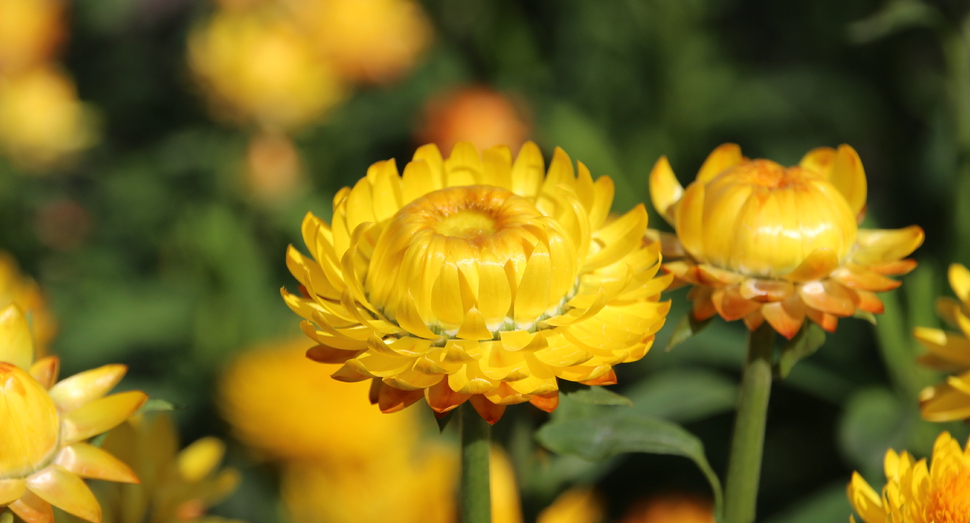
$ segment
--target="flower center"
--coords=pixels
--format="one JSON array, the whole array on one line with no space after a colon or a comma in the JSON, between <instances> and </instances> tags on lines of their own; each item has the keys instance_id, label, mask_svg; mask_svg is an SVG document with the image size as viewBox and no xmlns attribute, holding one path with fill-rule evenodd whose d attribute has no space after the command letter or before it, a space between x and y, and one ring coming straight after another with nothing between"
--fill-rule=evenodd
<instances>
[{"instance_id":1,"label":"flower center","mask_svg":"<svg viewBox=\"0 0 970 523\"><path fill-rule=\"evenodd\" d=\"M555 220L543 215L532 201L499 187L479 185L451 187L431 192L404 206L389 220L381 233L370 258L364 287L370 302L392 320L399 319L405 306L412 320L418 318L436 333L453 334L469 321L477 321L478 315L490 331L495 332L507 324L536 322L551 309L562 306L562 300L575 286L577 266L574 241ZM531 263L545 281L537 286L525 273ZM515 299L519 288L530 293L530 299Z\"/></svg>"},{"instance_id":2,"label":"flower center","mask_svg":"<svg viewBox=\"0 0 970 523\"><path fill-rule=\"evenodd\" d=\"M926 521L932 521L936 523L970 523L970 466L965 466L960 471L942 478L929 493L926 509Z\"/></svg>"},{"instance_id":3,"label":"flower center","mask_svg":"<svg viewBox=\"0 0 970 523\"><path fill-rule=\"evenodd\" d=\"M23 477L45 466L58 446L59 428L59 419L56 407L44 388L28 374L18 367L9 363L0 362L0 439L3 443L0 447L0 479Z\"/></svg>"},{"instance_id":4,"label":"flower center","mask_svg":"<svg viewBox=\"0 0 970 523\"><path fill-rule=\"evenodd\" d=\"M753 160L728 169L706 183L696 182L690 187L678 211L678 233L689 253L700 261L752 276L773 278L783 276L793 270L815 250L821 248L832 249L841 261L846 259L855 242L857 231L856 220L845 199L834 186L816 173L796 166L787 168L768 160Z\"/></svg>"}]
</instances>

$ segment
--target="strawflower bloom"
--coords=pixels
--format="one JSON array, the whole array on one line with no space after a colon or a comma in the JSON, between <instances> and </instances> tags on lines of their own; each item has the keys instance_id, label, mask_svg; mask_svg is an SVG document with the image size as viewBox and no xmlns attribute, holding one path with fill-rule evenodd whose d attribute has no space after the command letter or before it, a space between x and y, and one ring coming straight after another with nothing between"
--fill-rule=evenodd
<instances>
[{"instance_id":1,"label":"strawflower bloom","mask_svg":"<svg viewBox=\"0 0 970 523\"><path fill-rule=\"evenodd\" d=\"M580 162L577 175L568 156L558 148L545 177L543 159L536 144L526 143L513 163L509 148L497 147L480 153L469 144L459 143L446 160L433 145L420 147L401 177L393 160L374 164L354 188L344 188L335 196L332 226L309 213L303 223L303 236L311 258L290 247L287 256L288 268L301 284L299 295L281 290L286 303L303 318L302 329L319 344L307 352L316 361L344 364L332 377L342 381L372 380L371 398L385 413L403 409L424 397L435 412L444 413L469 400L483 418L494 424L509 405L528 401L550 412L558 405L558 379L596 384L615 383L612 365L640 359L649 349L669 310L669 302L659 302L659 292L669 284L669 277L655 277L659 267L659 247L642 244L648 216L642 204L614 220L608 219L614 188L608 176L595 181Z\"/></svg>"},{"instance_id":2,"label":"strawflower bloom","mask_svg":"<svg viewBox=\"0 0 970 523\"><path fill-rule=\"evenodd\" d=\"M49 523L53 521L52 505L90 522L100 522L101 510L97 500L81 477L132 483L139 481L129 467L107 452L85 442L90 438L111 429L131 416L148 399L144 393L135 390L104 397L118 382L127 370L123 365L106 365L57 382L58 360L53 356L34 361L32 341L26 319L15 304L0 311L0 442L0 507L6 507L28 523Z\"/></svg>"},{"instance_id":3,"label":"strawflower bloom","mask_svg":"<svg viewBox=\"0 0 970 523\"><path fill-rule=\"evenodd\" d=\"M326 63L320 60L298 27L287 17L268 10L255 10L240 12L219 12L205 24L195 27L189 38L189 63L217 115L232 122L251 123L273 132L284 132L309 124L343 99L344 89Z\"/></svg>"},{"instance_id":4,"label":"strawflower bloom","mask_svg":"<svg viewBox=\"0 0 970 523\"><path fill-rule=\"evenodd\" d=\"M397 79L412 67L431 40L431 27L418 3L410 0L281 0L291 7L295 19L301 23L316 49L332 65L340 79L355 83L385 83Z\"/></svg>"},{"instance_id":5,"label":"strawflower bloom","mask_svg":"<svg viewBox=\"0 0 970 523\"><path fill-rule=\"evenodd\" d=\"M937 309L939 313L949 325L960 329L960 334L934 328L918 327L914 329L914 336L930 352L920 358L923 363L940 369L960 371L958 375L949 376L945 383L925 388L920 395L922 416L929 421L943 422L970 418L970 273L964 265L954 264L949 267L949 280L957 299L943 297L938 300Z\"/></svg>"},{"instance_id":6,"label":"strawflower bloom","mask_svg":"<svg viewBox=\"0 0 970 523\"><path fill-rule=\"evenodd\" d=\"M741 319L752 331L766 321L779 333L788 338L794 337L807 318L832 333L839 319L860 313L880 314L884 306L875 293L895 289L901 283L888 277L908 273L917 263L905 258L921 244L925 234L917 225L895 230L870 230L857 228L866 210L867 181L858 154L846 144L836 149L824 147L809 151L797 166L787 168L769 160L744 158L737 144L724 144L713 151L702 166L695 181L685 189L678 182L665 156L656 163L650 177L650 192L655 209L676 229L676 240L661 234L666 262L663 269L676 276L678 282L695 285L690 294L695 319L702 320L718 315L729 321Z\"/></svg>"},{"instance_id":7,"label":"strawflower bloom","mask_svg":"<svg viewBox=\"0 0 970 523\"><path fill-rule=\"evenodd\" d=\"M856 512L865 523L970 523L970 443L964 448L945 431L936 440L930 465L925 458L917 461L906 451L900 455L891 449L885 455L884 466L887 482L879 495L857 472L853 475L847 490L849 498Z\"/></svg>"},{"instance_id":8,"label":"strawflower bloom","mask_svg":"<svg viewBox=\"0 0 970 523\"><path fill-rule=\"evenodd\" d=\"M531 125L527 122L519 108L509 97L485 86L472 86L458 89L429 99L425 106L424 125L420 134L422 142L436 144L440 150L451 150L459 141L468 141L481 150L498 145L505 145L517 150L527 139L531 131Z\"/></svg>"},{"instance_id":9,"label":"strawflower bloom","mask_svg":"<svg viewBox=\"0 0 970 523\"><path fill-rule=\"evenodd\" d=\"M123 523L132 521L142 523L231 523L221 518L206 515L206 510L219 502L236 489L240 480L238 472L232 469L218 469L225 451L225 444L215 437L203 437L180 451L177 431L169 415L160 413L153 415L139 415L109 432L101 447L128 463L141 480L140 484L97 483L93 489L101 503L103 511L102 523Z\"/></svg>"},{"instance_id":10,"label":"strawflower bloom","mask_svg":"<svg viewBox=\"0 0 970 523\"><path fill-rule=\"evenodd\" d=\"M304 338L260 346L243 352L229 366L220 381L219 405L224 416L230 424L234 435L263 457L302 462L310 461L327 465L353 467L362 462L375 460L386 453L403 451L415 442L421 429L416 412L406 412L393 416L385 416L371 407L367 399L369 387L366 383L340 383L327 377L339 366L318 364L306 358L305 354L312 342ZM392 438L396 445L387 445L388 438Z\"/></svg>"}]
</instances>

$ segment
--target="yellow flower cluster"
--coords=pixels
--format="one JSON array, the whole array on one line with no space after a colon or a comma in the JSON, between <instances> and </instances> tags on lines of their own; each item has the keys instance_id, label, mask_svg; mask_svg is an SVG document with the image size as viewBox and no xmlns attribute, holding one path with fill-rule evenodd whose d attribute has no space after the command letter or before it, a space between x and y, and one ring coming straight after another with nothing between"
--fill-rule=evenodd
<instances>
[{"instance_id":1,"label":"yellow flower cluster","mask_svg":"<svg viewBox=\"0 0 970 523\"><path fill-rule=\"evenodd\" d=\"M922 244L924 233L918 225L896 230L858 229L866 208L867 182L860 158L852 148L844 144L837 149L824 147L808 152L797 166L787 168L769 160L745 158L736 144L725 144L714 150L702 166L695 181L685 189L678 182L666 158L659 159L649 178L654 207L676 229L676 239L661 235L666 261L663 268L680 282L695 285L689 296L694 302L693 316L699 321L718 315L729 321L741 319L752 331L765 322L788 339L794 337L806 318L833 332L840 317L852 316L858 312L879 314L884 306L875 293L895 289L901 283L888 277L908 273L917 263L906 257Z\"/></svg>"},{"instance_id":2,"label":"yellow flower cluster","mask_svg":"<svg viewBox=\"0 0 970 523\"><path fill-rule=\"evenodd\" d=\"M469 400L486 421L497 422L507 405L528 402L551 412L558 404L558 379L596 384L616 382L612 365L643 358L665 318L670 303L659 301L659 294L669 283L669 277L655 277L659 269L659 247L642 245L648 217L642 205L619 217L609 218L614 186L607 176L595 180L580 162L577 174L568 156L557 148L547 174L538 147L527 142L514 161L508 148L498 147L480 153L467 143L459 143L445 160L434 146L422 146L400 176L394 161L374 163L363 180L335 195L332 226L309 213L303 223L303 236L311 258L290 247L286 263L301 285L298 295L282 290L287 305L305 319L301 328L318 344L307 355L317 361L343 364L333 377L342 381L372 380L371 398L385 413L400 410L423 398L436 412L444 413Z\"/></svg>"},{"instance_id":3,"label":"yellow flower cluster","mask_svg":"<svg viewBox=\"0 0 970 523\"><path fill-rule=\"evenodd\" d=\"M62 0L3 0L0 4L0 149L20 166L33 171L44 171L61 165L76 153L92 145L97 138L91 111L78 101L72 79L53 61L59 44L66 36L64 13L66 5Z\"/></svg>"},{"instance_id":4,"label":"yellow flower cluster","mask_svg":"<svg viewBox=\"0 0 970 523\"><path fill-rule=\"evenodd\" d=\"M27 317L31 330L36 356L41 357L46 356L49 350L49 346L57 332L57 322L49 308L45 297L37 283L27 275L22 274L15 259L7 253L0 252L0 309L11 304L16 304Z\"/></svg>"},{"instance_id":5,"label":"yellow flower cluster","mask_svg":"<svg viewBox=\"0 0 970 523\"><path fill-rule=\"evenodd\" d=\"M92 523L101 522L101 510L98 502L81 477L135 483L139 480L129 467L101 448L85 443L88 439L104 432L123 422L142 406L148 397L143 392L133 391L106 396L126 372L124 365L106 365L57 382L58 358L48 357L34 361L34 348L26 317L13 303L0 311L0 442L0 507L6 507L29 523L49 523L53 521L52 505Z\"/></svg>"}]
</instances>

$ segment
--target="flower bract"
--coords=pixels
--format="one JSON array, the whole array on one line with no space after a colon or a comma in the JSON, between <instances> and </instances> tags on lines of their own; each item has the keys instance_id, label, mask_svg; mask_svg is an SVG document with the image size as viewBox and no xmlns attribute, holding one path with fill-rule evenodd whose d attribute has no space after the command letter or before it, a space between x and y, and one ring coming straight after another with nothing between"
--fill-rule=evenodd
<instances>
[{"instance_id":1,"label":"flower bract","mask_svg":"<svg viewBox=\"0 0 970 523\"><path fill-rule=\"evenodd\" d=\"M686 189L679 184L665 156L658 161L650 175L650 193L655 208L676 230L676 239L660 234L660 243L664 244L665 270L675 275L679 283L694 285L689 295L694 303L694 319L703 320L718 315L729 321L742 319L752 331L765 322L789 339L801 328L806 318L830 332L836 328L839 317L883 313L883 304L875 293L894 289L901 284L888 276L903 274L915 268L916 262L905 258L923 242L924 234L918 225L896 230L870 230L857 227L866 210L867 181L860 158L852 148L844 144L837 149L824 147L808 152L797 166L787 168L769 160L744 158L737 144L724 144L711 153L694 180Z\"/></svg>"},{"instance_id":2,"label":"flower bract","mask_svg":"<svg viewBox=\"0 0 970 523\"><path fill-rule=\"evenodd\" d=\"M527 142L514 160L506 146L480 152L467 143L459 143L445 160L434 145L421 147L400 175L394 161L376 162L353 188L344 188L335 196L332 225L309 213L302 226L309 257L290 247L287 256L288 268L301 284L299 294L282 291L286 303L304 319L303 331L320 345L307 351L311 359L343 365L333 376L342 381L372 380L371 398L385 413L400 410L424 397L435 412L444 413L469 399L484 419L495 422L509 405L528 401L549 411L558 404L558 379L596 384L616 382L611 366L641 358L649 350L670 306L659 300L659 292L669 284L669 277L659 277L659 246L642 244L648 217L642 204L618 218L609 216L614 188L608 176L595 180L580 162L577 171L564 151L557 149L547 173L538 147Z\"/></svg>"},{"instance_id":3,"label":"flower bract","mask_svg":"<svg viewBox=\"0 0 970 523\"><path fill-rule=\"evenodd\" d=\"M931 464L925 459L917 460L907 452L900 454L891 449L885 455L884 466L887 482L879 495L858 473L854 473L848 488L848 496L856 512L865 523L970 523L970 444L964 448L945 431L935 441Z\"/></svg>"},{"instance_id":4,"label":"flower bract","mask_svg":"<svg viewBox=\"0 0 970 523\"><path fill-rule=\"evenodd\" d=\"M57 382L58 360L52 356L33 362L33 345L26 318L15 304L0 311L0 442L0 507L6 507L28 523L48 523L53 521L52 505L90 522L101 522L101 508L82 478L134 483L139 480L128 466L101 448L85 443L88 439L112 428L130 417L148 398L143 392L133 391L106 396L125 374L124 365L108 365L81 373Z\"/></svg>"}]
</instances>

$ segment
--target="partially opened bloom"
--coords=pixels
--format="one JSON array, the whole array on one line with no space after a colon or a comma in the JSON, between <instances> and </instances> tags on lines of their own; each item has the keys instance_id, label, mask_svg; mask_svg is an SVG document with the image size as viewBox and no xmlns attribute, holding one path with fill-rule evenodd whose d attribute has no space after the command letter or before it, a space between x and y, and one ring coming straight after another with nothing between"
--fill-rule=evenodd
<instances>
[{"instance_id":1,"label":"partially opened bloom","mask_svg":"<svg viewBox=\"0 0 970 523\"><path fill-rule=\"evenodd\" d=\"M843 144L837 150L825 147L808 152L797 166L787 168L769 160L744 158L737 144L724 144L706 159L693 183L685 189L678 182L665 156L656 163L649 179L653 205L676 230L676 240L664 238L665 270L675 275L679 282L695 285L689 296L694 301L693 316L700 321L718 315L729 321L742 319L752 331L766 321L779 333L791 339L807 318L831 333L836 328L838 319L862 312L876 314L883 312L883 304L875 293L896 288L901 283L888 277L912 271L917 262L905 258L921 244L925 235L918 225L896 230L870 230L857 228L866 210L867 182L860 158L852 148Z\"/></svg>"},{"instance_id":2,"label":"partially opened bloom","mask_svg":"<svg viewBox=\"0 0 970 523\"><path fill-rule=\"evenodd\" d=\"M966 419L970 418L970 273L964 265L954 264L949 267L949 281L958 299L940 298L937 303L937 310L949 325L960 329L960 333L950 332L934 328L918 327L914 329L914 337L931 352L922 357L921 361L931 366L947 370L955 370L961 373L948 377L945 383L925 388L920 395L922 415L927 420L940 422Z\"/></svg>"},{"instance_id":3,"label":"partially opened bloom","mask_svg":"<svg viewBox=\"0 0 970 523\"><path fill-rule=\"evenodd\" d=\"M133 483L139 481L129 467L107 452L84 441L114 427L132 415L147 399L144 393L135 390L104 397L120 380L126 369L121 365L107 365L57 382L58 360L52 356L33 362L33 348L27 321L15 304L0 311L0 458L0 507L7 507L27 523L47 523L53 521L52 505L91 522L100 522L101 507L81 477Z\"/></svg>"},{"instance_id":4,"label":"partially opened bloom","mask_svg":"<svg viewBox=\"0 0 970 523\"><path fill-rule=\"evenodd\" d=\"M483 417L492 423L501 417L506 405L529 401L549 411L558 405L558 379L590 383L615 383L612 365L640 359L651 346L670 306L659 301L659 292L669 284L669 277L655 278L659 265L659 247L642 245L648 215L642 205L617 218L608 219L614 188L608 176L595 180L580 162L577 175L568 156L557 148L547 174L537 146L527 142L513 163L509 148L497 147L480 153L467 143L460 143L445 161L435 146L422 146L400 176L394 161L377 162L354 188L344 188L335 196L332 226L309 213L303 223L303 234L311 258L291 247L286 258L290 271L301 283L299 295L282 290L286 303L304 319L303 331L319 344L307 353L314 360L344 364L333 376L342 381L372 380L372 399L385 413L400 410L424 397L434 410L443 414L469 399Z\"/></svg>"},{"instance_id":5,"label":"partially opened bloom","mask_svg":"<svg viewBox=\"0 0 970 523\"><path fill-rule=\"evenodd\" d=\"M219 502L236 489L240 479L236 469L218 469L225 450L224 442L214 437L205 437L180 450L177 431L170 417L162 413L150 416L138 415L109 432L101 447L129 464L140 480L140 484L120 484L99 482L93 489L101 503L103 512L102 523L125 523L129 522L150 523L208 523L227 522L223 519L206 515L207 509Z\"/></svg>"},{"instance_id":6,"label":"partially opened bloom","mask_svg":"<svg viewBox=\"0 0 970 523\"><path fill-rule=\"evenodd\" d=\"M849 499L864 523L970 523L970 443L964 448L945 431L936 440L933 451L932 462L928 464L926 459L915 460L908 452L897 454L893 449L886 452L884 466L887 482L879 495L858 473L854 473L847 490Z\"/></svg>"}]
</instances>

